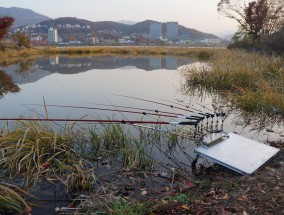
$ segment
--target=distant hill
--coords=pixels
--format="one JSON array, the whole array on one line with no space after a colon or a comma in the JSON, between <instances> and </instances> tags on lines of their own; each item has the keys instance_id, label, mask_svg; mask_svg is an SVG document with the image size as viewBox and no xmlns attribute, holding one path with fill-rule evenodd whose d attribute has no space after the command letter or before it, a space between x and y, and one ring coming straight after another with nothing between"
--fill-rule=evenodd
<instances>
[{"instance_id":1,"label":"distant hill","mask_svg":"<svg viewBox=\"0 0 284 215\"><path fill-rule=\"evenodd\" d=\"M101 31L114 31L120 34L125 35L129 35L135 33L145 34L149 34L150 30L150 23L154 20L147 20L130 25L117 22L109 21L103 21L93 22L88 20L80 19L72 17L64 17L55 19L44 21L40 23L42 26L59 28L58 27L66 24L75 25L86 26L90 26L90 29L59 29L59 33L75 33L79 31L83 32L83 31L91 33L95 33ZM179 34L181 35L185 33L189 34L192 41L202 40L208 38L212 38L217 39L218 37L212 34L201 32L195 29L187 28L185 26L179 25ZM166 31L166 23L162 23L162 30L164 34Z\"/></svg>"},{"instance_id":2,"label":"distant hill","mask_svg":"<svg viewBox=\"0 0 284 215\"><path fill-rule=\"evenodd\" d=\"M15 20L15 21L12 27L16 28L17 27L26 25L35 24L39 23L45 20L49 20L50 18L46 16L39 14L31 10L27 9L19 8L15 7L7 8L3 7L0 7L0 17L5 16L12 16Z\"/></svg>"},{"instance_id":3,"label":"distant hill","mask_svg":"<svg viewBox=\"0 0 284 215\"><path fill-rule=\"evenodd\" d=\"M116 22L129 25L133 25L139 22L136 21L128 20L127 20L120 20Z\"/></svg>"},{"instance_id":4,"label":"distant hill","mask_svg":"<svg viewBox=\"0 0 284 215\"><path fill-rule=\"evenodd\" d=\"M44 21L39 24L44 25L45 25L49 27L58 27L58 25L64 25L68 24L73 25L78 25L85 26L89 25L91 28L93 32L106 30L110 30L110 31L114 30L118 32L125 32L129 25L124 24L111 21L103 21L93 22L88 20L75 18L76 17L63 17L55 19Z\"/></svg>"},{"instance_id":5,"label":"distant hill","mask_svg":"<svg viewBox=\"0 0 284 215\"><path fill-rule=\"evenodd\" d=\"M219 37L228 41L232 41L231 40L235 33L235 30L228 30L226 31L216 32L212 34L219 36L217 37Z\"/></svg>"}]
</instances>

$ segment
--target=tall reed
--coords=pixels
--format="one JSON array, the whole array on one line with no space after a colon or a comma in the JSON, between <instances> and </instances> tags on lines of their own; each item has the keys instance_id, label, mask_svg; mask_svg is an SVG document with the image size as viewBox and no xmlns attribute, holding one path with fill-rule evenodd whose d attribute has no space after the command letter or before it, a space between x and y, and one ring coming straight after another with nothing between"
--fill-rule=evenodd
<instances>
[{"instance_id":1,"label":"tall reed","mask_svg":"<svg viewBox=\"0 0 284 215\"><path fill-rule=\"evenodd\" d=\"M255 111L264 111L268 113L280 113L284 115L284 67L283 58L271 56L273 57L264 56L254 53L249 53L238 50L220 50L214 54L206 66L189 68L184 74L186 82L184 88L187 88L191 86L202 86L210 90L222 92L231 97L233 102L240 107L246 110Z\"/></svg>"}]
</instances>

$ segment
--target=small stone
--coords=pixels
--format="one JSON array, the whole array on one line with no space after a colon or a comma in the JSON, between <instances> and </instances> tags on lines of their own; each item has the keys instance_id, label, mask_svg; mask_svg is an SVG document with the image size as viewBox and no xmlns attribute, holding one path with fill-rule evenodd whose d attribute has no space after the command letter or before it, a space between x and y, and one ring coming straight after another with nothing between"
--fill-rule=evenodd
<instances>
[{"instance_id":1,"label":"small stone","mask_svg":"<svg viewBox=\"0 0 284 215\"><path fill-rule=\"evenodd\" d=\"M141 195L147 195L147 191L145 190L144 189L141 193Z\"/></svg>"}]
</instances>

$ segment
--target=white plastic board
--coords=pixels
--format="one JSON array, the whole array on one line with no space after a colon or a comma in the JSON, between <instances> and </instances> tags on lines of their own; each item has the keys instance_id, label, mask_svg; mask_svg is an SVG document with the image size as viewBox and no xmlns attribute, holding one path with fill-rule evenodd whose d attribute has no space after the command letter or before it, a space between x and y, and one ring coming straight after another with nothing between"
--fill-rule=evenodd
<instances>
[{"instance_id":1,"label":"white plastic board","mask_svg":"<svg viewBox=\"0 0 284 215\"><path fill-rule=\"evenodd\" d=\"M255 172L279 152L279 149L270 146L241 136L234 133L229 133L227 137L223 137L215 144L210 147L201 146L195 149L195 152L199 155L214 162L224 166L242 174L251 174Z\"/></svg>"}]
</instances>

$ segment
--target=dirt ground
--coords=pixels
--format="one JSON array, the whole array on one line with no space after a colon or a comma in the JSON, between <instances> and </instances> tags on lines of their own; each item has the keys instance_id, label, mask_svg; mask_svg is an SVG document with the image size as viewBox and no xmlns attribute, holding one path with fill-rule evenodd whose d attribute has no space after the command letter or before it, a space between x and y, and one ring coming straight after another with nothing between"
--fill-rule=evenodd
<instances>
[{"instance_id":1,"label":"dirt ground","mask_svg":"<svg viewBox=\"0 0 284 215\"><path fill-rule=\"evenodd\" d=\"M156 209L154 214L220 214L224 215L237 214L247 215L248 214L278 214L284 214L284 142L280 143L272 143L270 144L281 149L277 156L257 172L248 176L243 176L221 166L217 165L203 171L200 170L194 182L185 182L183 181L177 185L179 189L179 196L182 197L181 193L186 194L187 198L190 196L194 197L189 201L185 201L184 199L175 198L175 201L169 201L169 198L164 200L166 203L162 204Z\"/></svg>"},{"instance_id":2,"label":"dirt ground","mask_svg":"<svg viewBox=\"0 0 284 215\"><path fill-rule=\"evenodd\" d=\"M150 174L146 177L132 172L118 171L114 174L110 174L114 177L106 187L116 187L111 191L116 196L120 196L127 199L136 200L144 204L150 203L151 211L150 215L162 215L167 214L171 215L178 214L192 214L201 215L206 214L215 215L229 215L233 214L242 215L253 214L274 215L284 214L284 142L280 143L271 143L269 144L281 149L279 153L268 163L258 171L252 175L244 176L219 165L214 165L208 168L202 168L197 170L195 177L186 177L176 174L174 179L171 175L162 178L160 174L150 176Z\"/></svg>"},{"instance_id":3,"label":"dirt ground","mask_svg":"<svg viewBox=\"0 0 284 215\"><path fill-rule=\"evenodd\" d=\"M97 189L104 192L99 192L87 201L91 201L93 206L99 202L98 199L105 199L106 194L109 196L121 198L129 202L133 201L145 205L149 205L146 214L155 215L164 215L187 214L202 215L206 214L215 215L230 215L234 214L239 215L277 215L284 214L284 142L281 143L271 143L269 144L281 149L279 153L268 163L258 171L252 175L244 176L219 165L214 165L208 168L198 168L196 176L186 176L177 172L173 178L173 174L166 174L146 172L143 173L117 168L115 172L106 173L105 177L101 177L98 182L103 186ZM123 211L123 213L111 213L114 214L134 214ZM97 209L102 209L99 205Z\"/></svg>"}]
</instances>

